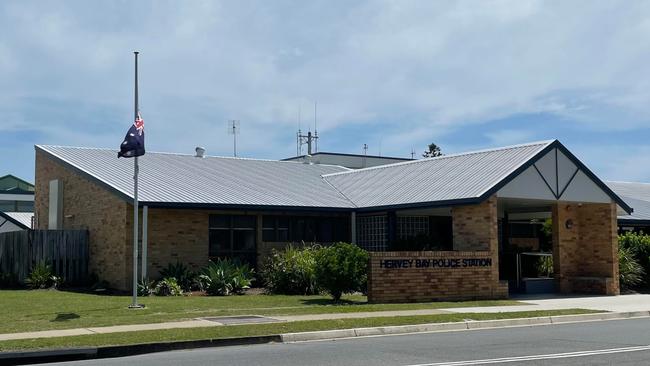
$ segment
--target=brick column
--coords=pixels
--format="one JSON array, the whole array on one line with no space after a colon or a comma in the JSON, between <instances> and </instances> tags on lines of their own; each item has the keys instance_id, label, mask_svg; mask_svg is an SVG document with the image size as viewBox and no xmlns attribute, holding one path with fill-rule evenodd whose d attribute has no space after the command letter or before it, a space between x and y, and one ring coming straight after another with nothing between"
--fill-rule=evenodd
<instances>
[{"instance_id":1,"label":"brick column","mask_svg":"<svg viewBox=\"0 0 650 366\"><path fill-rule=\"evenodd\" d=\"M499 283L499 265L498 228L497 197L493 195L483 202L479 204L452 207L453 247L454 251L489 251L492 259L493 264L490 281L496 284ZM500 284L501 292L505 291L507 296L507 284Z\"/></svg>"},{"instance_id":2,"label":"brick column","mask_svg":"<svg viewBox=\"0 0 650 366\"><path fill-rule=\"evenodd\" d=\"M619 294L618 271L616 207L615 203L601 204L585 204L581 205L564 202L559 202L553 206L552 214L553 226L553 255L555 276L560 293L589 293L615 295Z\"/></svg>"}]
</instances>

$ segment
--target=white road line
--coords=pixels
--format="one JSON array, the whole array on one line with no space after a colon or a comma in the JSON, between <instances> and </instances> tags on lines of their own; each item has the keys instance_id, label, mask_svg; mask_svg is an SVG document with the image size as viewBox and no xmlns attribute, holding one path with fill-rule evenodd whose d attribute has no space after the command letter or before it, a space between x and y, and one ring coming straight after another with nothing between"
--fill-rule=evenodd
<instances>
[{"instance_id":1,"label":"white road line","mask_svg":"<svg viewBox=\"0 0 650 366\"><path fill-rule=\"evenodd\" d=\"M422 364L404 365L405 366L461 366L478 365L504 363L529 361L566 358L583 357L607 354L625 353L630 352L646 351L650 350L650 345L642 346L619 348L598 350L574 352L551 354L523 356L476 360L458 361Z\"/></svg>"}]
</instances>

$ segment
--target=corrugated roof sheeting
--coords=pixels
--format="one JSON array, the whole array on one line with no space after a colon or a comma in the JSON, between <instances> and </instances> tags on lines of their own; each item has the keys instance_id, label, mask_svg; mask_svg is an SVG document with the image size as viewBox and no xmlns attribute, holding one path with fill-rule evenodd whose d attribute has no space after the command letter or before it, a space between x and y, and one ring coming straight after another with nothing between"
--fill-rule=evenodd
<instances>
[{"instance_id":1,"label":"corrugated roof sheeting","mask_svg":"<svg viewBox=\"0 0 650 366\"><path fill-rule=\"evenodd\" d=\"M626 215L617 217L622 220L642 220L646 221L650 220L650 183L616 182L606 182L606 184L630 206L634 209L631 215Z\"/></svg>"},{"instance_id":2,"label":"corrugated roof sheeting","mask_svg":"<svg viewBox=\"0 0 650 366\"><path fill-rule=\"evenodd\" d=\"M323 179L321 175L348 170L342 167L323 165L311 165L293 162L213 157L197 158L192 155L159 153L148 153L139 158L140 173L139 178L139 200L147 202L193 204L277 206L348 208L354 206ZM115 151L108 149L100 149L48 146L36 146L43 150L112 187L128 197L132 197L133 185L133 159L118 159Z\"/></svg>"},{"instance_id":3,"label":"corrugated roof sheeting","mask_svg":"<svg viewBox=\"0 0 650 366\"><path fill-rule=\"evenodd\" d=\"M413 203L443 201L476 198L492 188L514 171L532 158L554 141L540 142L497 149L480 151L420 160L327 175L323 177L359 207L378 207Z\"/></svg>"},{"instance_id":4,"label":"corrugated roof sheeting","mask_svg":"<svg viewBox=\"0 0 650 366\"><path fill-rule=\"evenodd\" d=\"M32 219L34 215L34 213L30 212L4 212L4 215L5 214L21 224L28 228L31 228L32 224Z\"/></svg>"}]
</instances>

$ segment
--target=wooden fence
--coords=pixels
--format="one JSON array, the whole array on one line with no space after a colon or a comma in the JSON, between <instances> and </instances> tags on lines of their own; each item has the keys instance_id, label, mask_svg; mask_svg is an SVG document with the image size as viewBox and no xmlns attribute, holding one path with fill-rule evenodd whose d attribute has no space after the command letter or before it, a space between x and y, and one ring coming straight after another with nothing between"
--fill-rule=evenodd
<instances>
[{"instance_id":1,"label":"wooden fence","mask_svg":"<svg viewBox=\"0 0 650 366\"><path fill-rule=\"evenodd\" d=\"M84 230L24 230L22 231L0 233L0 273L13 273L22 284L34 265L41 262L51 265L54 274L63 278L68 283L78 283L88 279L88 232Z\"/></svg>"}]
</instances>

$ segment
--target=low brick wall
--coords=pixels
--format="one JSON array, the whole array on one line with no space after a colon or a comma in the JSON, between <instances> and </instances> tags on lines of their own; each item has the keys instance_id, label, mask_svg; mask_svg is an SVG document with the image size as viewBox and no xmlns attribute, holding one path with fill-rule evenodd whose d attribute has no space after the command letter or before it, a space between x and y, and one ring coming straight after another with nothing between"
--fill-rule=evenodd
<instances>
[{"instance_id":1,"label":"low brick wall","mask_svg":"<svg viewBox=\"0 0 650 366\"><path fill-rule=\"evenodd\" d=\"M508 288L506 282L493 280L498 277L498 263L494 263L492 253L488 251L444 251L440 252L370 252L370 263L368 279L368 300L373 303L392 302L414 302L448 300L500 299L508 297Z\"/></svg>"}]
</instances>

